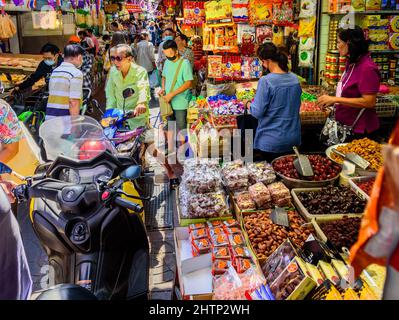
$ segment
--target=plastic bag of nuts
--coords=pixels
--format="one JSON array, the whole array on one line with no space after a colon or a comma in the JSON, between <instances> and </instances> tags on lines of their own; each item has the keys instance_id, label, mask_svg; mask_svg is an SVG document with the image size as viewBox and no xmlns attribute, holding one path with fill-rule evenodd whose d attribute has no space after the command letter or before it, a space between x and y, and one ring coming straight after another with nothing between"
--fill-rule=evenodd
<instances>
[{"instance_id":1,"label":"plastic bag of nuts","mask_svg":"<svg viewBox=\"0 0 399 320\"><path fill-rule=\"evenodd\" d=\"M273 169L271 165L266 162L258 162L254 163L251 163L247 164L247 167L249 175L249 181L251 185L260 182L264 183L266 185L273 183L276 179L276 176Z\"/></svg>"},{"instance_id":2,"label":"plastic bag of nuts","mask_svg":"<svg viewBox=\"0 0 399 320\"><path fill-rule=\"evenodd\" d=\"M236 160L236 161L225 163L222 168L222 176L224 185L231 191L238 191L247 188L249 184L248 171L243 165L243 162L240 160Z\"/></svg>"},{"instance_id":3,"label":"plastic bag of nuts","mask_svg":"<svg viewBox=\"0 0 399 320\"><path fill-rule=\"evenodd\" d=\"M253 201L249 192L243 191L245 192L239 192L234 195L235 199L240 210L254 210L256 209L256 205L254 201Z\"/></svg>"},{"instance_id":4,"label":"plastic bag of nuts","mask_svg":"<svg viewBox=\"0 0 399 320\"><path fill-rule=\"evenodd\" d=\"M192 218L203 217L219 217L228 214L229 212L225 199L225 193L210 193L208 194L195 194L188 197L187 202L187 215Z\"/></svg>"},{"instance_id":5,"label":"plastic bag of nuts","mask_svg":"<svg viewBox=\"0 0 399 320\"><path fill-rule=\"evenodd\" d=\"M289 189L281 182L276 182L267 186L274 204L280 207L290 206L291 202L291 195Z\"/></svg>"},{"instance_id":6,"label":"plastic bag of nuts","mask_svg":"<svg viewBox=\"0 0 399 320\"><path fill-rule=\"evenodd\" d=\"M261 182L259 182L249 187L248 191L252 199L256 204L256 206L260 209L267 209L271 208L272 204L272 199L269 191L267 187Z\"/></svg>"}]
</instances>

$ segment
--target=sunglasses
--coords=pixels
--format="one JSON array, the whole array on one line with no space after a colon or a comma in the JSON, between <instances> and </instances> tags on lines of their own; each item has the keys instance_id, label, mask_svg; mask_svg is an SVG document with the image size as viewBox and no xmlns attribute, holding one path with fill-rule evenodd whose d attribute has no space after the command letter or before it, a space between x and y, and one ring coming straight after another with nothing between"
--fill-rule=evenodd
<instances>
[{"instance_id":1,"label":"sunglasses","mask_svg":"<svg viewBox=\"0 0 399 320\"><path fill-rule=\"evenodd\" d=\"M110 59L112 62L117 61L117 62L121 62L124 58L125 57L115 56L111 56Z\"/></svg>"}]
</instances>

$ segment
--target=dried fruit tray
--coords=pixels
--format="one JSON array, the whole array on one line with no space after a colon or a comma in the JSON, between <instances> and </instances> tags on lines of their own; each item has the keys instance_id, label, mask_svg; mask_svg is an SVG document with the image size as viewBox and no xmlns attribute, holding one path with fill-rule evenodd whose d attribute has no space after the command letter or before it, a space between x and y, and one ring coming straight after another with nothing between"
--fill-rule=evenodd
<instances>
[{"instance_id":1,"label":"dried fruit tray","mask_svg":"<svg viewBox=\"0 0 399 320\"><path fill-rule=\"evenodd\" d=\"M344 216L353 217L362 217L363 214L352 213L336 214L311 214L305 207L299 199L298 194L302 192L306 192L319 191L323 189L321 188L297 188L291 190L292 198L294 204L299 213L304 217L307 222L312 221L312 219L316 219L316 221L323 221L336 220L340 219Z\"/></svg>"},{"instance_id":2,"label":"dried fruit tray","mask_svg":"<svg viewBox=\"0 0 399 320\"><path fill-rule=\"evenodd\" d=\"M376 178L376 174L374 174L370 176L357 177L351 178L349 180L349 184L352 190L361 198L367 201L370 199L370 196L357 185L357 183L365 182Z\"/></svg>"}]
</instances>

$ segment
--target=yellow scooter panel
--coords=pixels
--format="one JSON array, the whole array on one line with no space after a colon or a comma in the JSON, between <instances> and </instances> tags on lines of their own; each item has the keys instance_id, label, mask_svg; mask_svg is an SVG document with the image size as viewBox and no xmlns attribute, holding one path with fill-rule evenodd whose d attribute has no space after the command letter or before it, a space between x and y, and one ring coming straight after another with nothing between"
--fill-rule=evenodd
<instances>
[{"instance_id":1,"label":"yellow scooter panel","mask_svg":"<svg viewBox=\"0 0 399 320\"><path fill-rule=\"evenodd\" d=\"M123 183L122 188L123 191L128 194L138 197L140 197L140 195L135 188L133 183L130 181L126 181L128 182ZM143 207L143 203L141 200L137 199L133 199L128 197L124 195L122 195L122 199L123 198L139 205ZM145 223L145 215L144 211L139 214L139 215L142 220L143 223ZM129 210L130 213L134 213L135 214L133 211Z\"/></svg>"}]
</instances>

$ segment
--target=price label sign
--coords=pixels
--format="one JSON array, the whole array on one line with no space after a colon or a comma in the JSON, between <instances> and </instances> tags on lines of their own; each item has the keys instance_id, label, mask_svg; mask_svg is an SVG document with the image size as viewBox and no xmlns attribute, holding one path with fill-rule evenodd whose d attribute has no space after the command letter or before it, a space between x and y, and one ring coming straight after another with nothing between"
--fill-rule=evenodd
<instances>
[{"instance_id":1,"label":"price label sign","mask_svg":"<svg viewBox=\"0 0 399 320\"><path fill-rule=\"evenodd\" d=\"M283 208L279 207L276 206L272 211L271 215L271 219L273 223L279 225L283 226L288 227L290 226L289 222L288 215L287 211Z\"/></svg>"}]
</instances>

